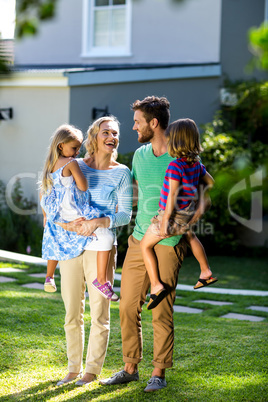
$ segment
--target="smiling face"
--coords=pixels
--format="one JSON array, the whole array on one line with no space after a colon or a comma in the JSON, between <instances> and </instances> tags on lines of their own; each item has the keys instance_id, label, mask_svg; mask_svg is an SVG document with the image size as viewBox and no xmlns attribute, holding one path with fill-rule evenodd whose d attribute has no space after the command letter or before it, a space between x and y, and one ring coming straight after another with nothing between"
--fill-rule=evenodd
<instances>
[{"instance_id":1,"label":"smiling face","mask_svg":"<svg viewBox=\"0 0 268 402\"><path fill-rule=\"evenodd\" d=\"M133 130L136 130L138 134L138 141L141 143L145 143L150 141L154 136L154 132L150 126L150 123L147 123L147 122L142 111L140 110L136 110L134 114L134 123Z\"/></svg>"},{"instance_id":2,"label":"smiling face","mask_svg":"<svg viewBox=\"0 0 268 402\"><path fill-rule=\"evenodd\" d=\"M115 121L109 120L100 124L99 133L98 131L97 138L97 151L100 152L109 153L113 153L113 151L117 149L119 142L119 127L118 125Z\"/></svg>"},{"instance_id":3,"label":"smiling face","mask_svg":"<svg viewBox=\"0 0 268 402\"><path fill-rule=\"evenodd\" d=\"M66 143L60 143L58 147L59 147L61 154L64 157L71 157L75 158L79 153L81 147L82 141L77 140L79 139L75 139Z\"/></svg>"}]
</instances>

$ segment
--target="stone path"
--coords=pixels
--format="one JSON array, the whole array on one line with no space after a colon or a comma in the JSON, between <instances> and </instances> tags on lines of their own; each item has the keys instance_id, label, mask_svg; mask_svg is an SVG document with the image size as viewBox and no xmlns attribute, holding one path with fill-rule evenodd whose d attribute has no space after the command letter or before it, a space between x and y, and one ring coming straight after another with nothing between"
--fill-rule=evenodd
<instances>
[{"instance_id":1,"label":"stone path","mask_svg":"<svg viewBox=\"0 0 268 402\"><path fill-rule=\"evenodd\" d=\"M198 293L206 293L223 294L240 295L263 296L268 296L268 292L264 291L259 291L235 289L211 288L198 289ZM46 261L39 258L0 250L0 259L3 260L22 262L46 266ZM255 315L251 315L232 313L228 313L220 317L223 318L228 318L240 320L256 321L261 321L265 320L265 317ZM4 276L1 276L1 273L16 273L21 272L26 273L22 269L11 268L0 268L0 283L14 282L16 279ZM174 312L180 313L199 314L203 312L203 309L177 305L174 305ZM195 303L211 304L209 305L219 306L232 305L232 302L208 300L204 299L194 300ZM43 283L35 282L22 285L22 287L26 288L43 290ZM258 312L259 311L268 313L268 307L251 305L247 309ZM194 291L192 286L186 285L178 285L175 289L187 291ZM34 278L45 278L45 273L28 274L27 276ZM121 274L115 274L115 280L121 281ZM120 287L114 287L115 292L120 292ZM88 293L86 291L86 297L88 297ZM177 299L181 298L179 295Z\"/></svg>"}]
</instances>

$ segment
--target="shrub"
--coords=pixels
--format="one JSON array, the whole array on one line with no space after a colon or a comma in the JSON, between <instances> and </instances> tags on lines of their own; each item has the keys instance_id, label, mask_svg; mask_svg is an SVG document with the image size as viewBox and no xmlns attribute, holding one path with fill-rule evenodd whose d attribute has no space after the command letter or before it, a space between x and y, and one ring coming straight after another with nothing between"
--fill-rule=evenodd
<instances>
[{"instance_id":1,"label":"shrub","mask_svg":"<svg viewBox=\"0 0 268 402\"><path fill-rule=\"evenodd\" d=\"M206 246L217 251L225 249L231 249L236 250L239 246L239 239L237 235L237 229L241 226L230 214L229 208L238 215L246 219L250 219L251 207L251 200L252 190L250 184L250 177L255 174L257 170L262 169L263 174L267 170L268 152L268 146L263 142L258 140L252 141L255 137L256 131L252 131L252 135L250 140L245 133L247 125L245 121L241 122L237 119L238 124L234 125L232 120L233 130L230 126L230 122L222 118L224 113L218 113L212 123L207 124L203 127L204 129L202 145L204 149L202 155L202 159L207 169L215 179L215 185L211 192L213 207L204 215L205 222L209 222L213 225L214 231L213 235L207 236L202 240ZM243 180L247 180L247 188L242 191L239 191L229 199L229 195L234 186ZM268 204L267 193L267 182L264 181L262 189L264 196L263 202L264 206L264 211L267 211ZM240 131L241 124L244 126L245 131ZM237 117L241 111L234 110ZM230 110L224 115L231 114ZM252 121L248 125L252 127ZM230 203L228 208L228 198ZM253 237L255 232L251 232Z\"/></svg>"},{"instance_id":2,"label":"shrub","mask_svg":"<svg viewBox=\"0 0 268 402\"><path fill-rule=\"evenodd\" d=\"M35 218L30 215L25 215L16 213L7 205L6 198L6 188L3 182L0 180L0 240L1 248L5 250L22 253L24 254L27 252L30 254L37 256L41 256L42 235L43 229L40 222ZM23 211L35 208L36 204L26 199L23 194L19 179L15 184L12 193L12 201L16 207Z\"/></svg>"}]
</instances>

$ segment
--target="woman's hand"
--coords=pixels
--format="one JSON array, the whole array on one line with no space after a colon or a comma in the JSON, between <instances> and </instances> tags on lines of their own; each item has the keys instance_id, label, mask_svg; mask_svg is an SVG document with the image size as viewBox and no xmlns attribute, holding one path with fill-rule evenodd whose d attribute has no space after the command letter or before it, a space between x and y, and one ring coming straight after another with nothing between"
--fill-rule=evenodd
<instances>
[{"instance_id":1,"label":"woman's hand","mask_svg":"<svg viewBox=\"0 0 268 402\"><path fill-rule=\"evenodd\" d=\"M56 223L64 229L68 231L71 231L78 232L79 229L83 221L84 223L85 219L85 218L82 217L75 220L67 223L63 223L57 222Z\"/></svg>"},{"instance_id":2,"label":"woman's hand","mask_svg":"<svg viewBox=\"0 0 268 402\"><path fill-rule=\"evenodd\" d=\"M90 220L85 220L80 224L78 229L77 232L78 235L86 236L90 236L91 235L96 236L93 232L99 227L98 223L98 219L94 219Z\"/></svg>"}]
</instances>

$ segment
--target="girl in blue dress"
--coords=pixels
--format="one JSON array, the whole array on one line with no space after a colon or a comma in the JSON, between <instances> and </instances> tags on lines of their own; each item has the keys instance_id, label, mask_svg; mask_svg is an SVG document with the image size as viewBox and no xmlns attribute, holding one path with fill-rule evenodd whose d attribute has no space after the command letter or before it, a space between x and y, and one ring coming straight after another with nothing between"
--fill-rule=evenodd
<instances>
[{"instance_id":1,"label":"girl in blue dress","mask_svg":"<svg viewBox=\"0 0 268 402\"><path fill-rule=\"evenodd\" d=\"M44 286L44 290L48 292L56 292L56 287L54 277L55 270L58 262L71 259L81 254L86 246L93 240L99 244L97 259L97 276L92 285L106 298L114 301L118 300L118 297L113 291L111 284L107 279L107 270L110 254L114 241L114 234L108 229L97 229L95 235L87 236L78 235L74 232L63 229L58 223L65 223L77 220L89 220L105 216L99 210L90 206L89 200L88 183L79 166L75 158L78 154L83 141L83 133L72 125L64 124L57 129L52 138L45 164L42 177L41 188L41 205L44 217L44 230L42 248L42 258L47 259L47 272Z\"/></svg>"}]
</instances>

